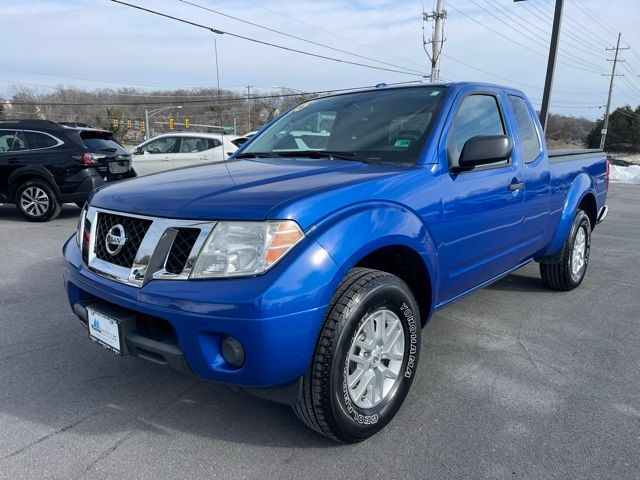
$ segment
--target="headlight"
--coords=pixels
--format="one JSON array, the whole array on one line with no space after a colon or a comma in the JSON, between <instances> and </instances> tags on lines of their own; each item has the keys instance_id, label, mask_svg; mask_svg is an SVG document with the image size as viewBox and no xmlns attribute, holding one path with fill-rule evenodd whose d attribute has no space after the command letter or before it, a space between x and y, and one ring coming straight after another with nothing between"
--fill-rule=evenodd
<instances>
[{"instance_id":1,"label":"headlight","mask_svg":"<svg viewBox=\"0 0 640 480\"><path fill-rule=\"evenodd\" d=\"M256 275L265 272L287 254L305 236L295 221L285 220L283 221L249 222L219 222L210 235L201 250L191 273L191 278L213 278Z\"/></svg>"}]
</instances>

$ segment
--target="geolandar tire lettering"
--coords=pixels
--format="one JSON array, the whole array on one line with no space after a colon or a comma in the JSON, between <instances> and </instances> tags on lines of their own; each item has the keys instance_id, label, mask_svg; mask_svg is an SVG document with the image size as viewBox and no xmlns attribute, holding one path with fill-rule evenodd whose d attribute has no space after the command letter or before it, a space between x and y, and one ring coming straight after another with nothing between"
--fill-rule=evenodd
<instances>
[{"instance_id":1,"label":"geolandar tire lettering","mask_svg":"<svg viewBox=\"0 0 640 480\"><path fill-rule=\"evenodd\" d=\"M420 351L420 315L412 292L401 279L388 273L364 268L355 268L349 272L336 292L328 308L310 369L304 377L302 398L294 407L297 416L312 429L330 438L349 443L364 440L380 430L391 421L404 401L415 375Z\"/></svg>"}]
</instances>

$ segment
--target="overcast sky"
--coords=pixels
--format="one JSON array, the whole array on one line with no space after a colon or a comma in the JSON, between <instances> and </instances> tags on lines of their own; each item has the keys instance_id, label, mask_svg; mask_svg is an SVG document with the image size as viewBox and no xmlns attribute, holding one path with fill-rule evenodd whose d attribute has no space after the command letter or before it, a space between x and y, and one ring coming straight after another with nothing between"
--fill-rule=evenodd
<instances>
[{"instance_id":1,"label":"overcast sky","mask_svg":"<svg viewBox=\"0 0 640 480\"><path fill-rule=\"evenodd\" d=\"M259 93L277 85L311 91L415 80L415 75L370 69L292 53L225 35L218 35L104 0L2 0L3 53L0 57L0 94L11 94L13 84L24 83L41 86L72 85L89 89L128 86L145 90L215 85L214 37L218 42L222 88L239 88L252 84ZM193 0L189 1L264 26L372 59L367 60L300 41L188 5L178 0L126 0L133 3L234 33L318 54L398 70L373 60L428 73L428 60L422 48L422 8L420 0L304 1L280 0ZM444 0L448 15L441 76L449 80L475 80L514 85L523 89L537 107L542 96L553 0L538 0L516 3L509 0ZM554 112L597 118L604 110L592 107L605 105L609 79L600 75L612 69L604 46L614 46L618 30L623 34L622 46L633 48L621 54L626 61L619 71L627 76L617 79L613 105L640 104L640 36L638 0L565 0L564 29L552 103ZM433 0L423 0L429 11ZM425 35L431 36L429 23Z\"/></svg>"}]
</instances>

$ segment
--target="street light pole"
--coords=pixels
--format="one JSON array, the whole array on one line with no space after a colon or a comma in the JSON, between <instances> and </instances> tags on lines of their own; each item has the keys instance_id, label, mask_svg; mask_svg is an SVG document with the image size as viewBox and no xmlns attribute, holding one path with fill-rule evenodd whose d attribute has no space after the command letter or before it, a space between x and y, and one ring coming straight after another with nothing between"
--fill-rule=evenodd
<instances>
[{"instance_id":1,"label":"street light pole","mask_svg":"<svg viewBox=\"0 0 640 480\"><path fill-rule=\"evenodd\" d=\"M546 131L549 110L550 100L552 89L556 62L562 14L563 6L563 0L556 0L551 42L549 52L544 90L540 114L540 120L542 125L543 131Z\"/></svg>"},{"instance_id":2,"label":"street light pole","mask_svg":"<svg viewBox=\"0 0 640 480\"><path fill-rule=\"evenodd\" d=\"M556 0L552 31L546 74L543 97L540 114L540 120L543 130L546 130L548 118L550 100L552 89L556 62L561 24L563 5L563 0ZM514 0L514 2L526 1L528 0Z\"/></svg>"},{"instance_id":3,"label":"street light pole","mask_svg":"<svg viewBox=\"0 0 640 480\"><path fill-rule=\"evenodd\" d=\"M181 105L176 106L162 107L157 109L149 111L150 110L145 109L145 140L149 139L151 135L151 131L149 121L150 117L152 117L158 114L163 112L174 108L178 109L182 109Z\"/></svg>"}]
</instances>

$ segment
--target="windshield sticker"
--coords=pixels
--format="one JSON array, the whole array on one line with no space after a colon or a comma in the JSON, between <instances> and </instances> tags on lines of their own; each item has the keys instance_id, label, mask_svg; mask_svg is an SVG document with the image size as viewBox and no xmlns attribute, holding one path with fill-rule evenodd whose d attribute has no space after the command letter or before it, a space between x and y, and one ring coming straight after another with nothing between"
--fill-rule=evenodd
<instances>
[{"instance_id":1,"label":"windshield sticker","mask_svg":"<svg viewBox=\"0 0 640 480\"><path fill-rule=\"evenodd\" d=\"M431 92L430 96L437 96L441 93L440 92L439 90L434 90L436 91Z\"/></svg>"},{"instance_id":2,"label":"windshield sticker","mask_svg":"<svg viewBox=\"0 0 640 480\"><path fill-rule=\"evenodd\" d=\"M394 147L406 148L410 146L411 142L410 140L406 139L399 139L394 143Z\"/></svg>"}]
</instances>

